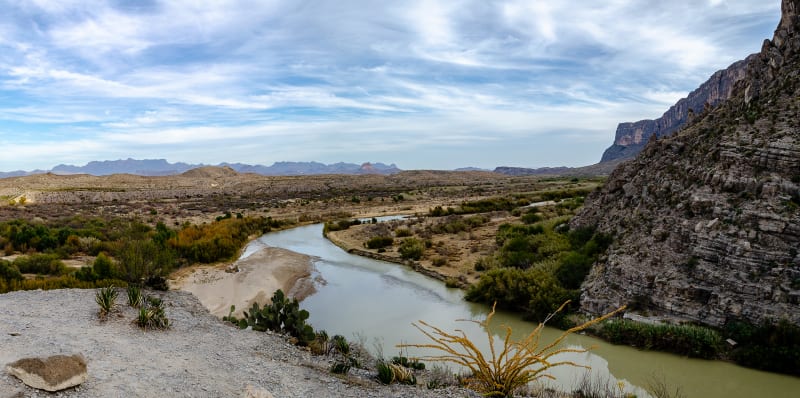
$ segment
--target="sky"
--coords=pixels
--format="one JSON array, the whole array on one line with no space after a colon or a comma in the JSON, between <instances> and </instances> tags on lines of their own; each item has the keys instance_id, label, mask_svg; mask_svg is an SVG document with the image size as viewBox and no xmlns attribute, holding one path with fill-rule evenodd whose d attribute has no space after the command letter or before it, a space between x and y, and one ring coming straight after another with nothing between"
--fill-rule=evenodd
<instances>
[{"instance_id":1,"label":"sky","mask_svg":"<svg viewBox=\"0 0 800 398\"><path fill-rule=\"evenodd\" d=\"M780 0L495 0L414 0L404 1L344 0L170 1L0 0L0 171L47 169L59 164L82 165L92 160L155 159L210 164L233 162L269 165L276 161L365 162L395 163L402 169L580 166L596 163L613 138L617 123L657 117L720 69L759 50L764 39L771 38L780 16Z\"/></svg>"}]
</instances>

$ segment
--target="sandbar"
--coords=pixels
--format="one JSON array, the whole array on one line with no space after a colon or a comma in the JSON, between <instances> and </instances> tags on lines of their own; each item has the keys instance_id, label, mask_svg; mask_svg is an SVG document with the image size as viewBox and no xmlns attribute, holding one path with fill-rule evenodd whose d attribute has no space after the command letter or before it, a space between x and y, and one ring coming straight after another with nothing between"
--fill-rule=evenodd
<instances>
[{"instance_id":1,"label":"sandbar","mask_svg":"<svg viewBox=\"0 0 800 398\"><path fill-rule=\"evenodd\" d=\"M209 266L199 266L179 271L170 282L172 289L187 291L195 295L212 314L219 317L227 316L233 304L236 308L233 315L239 317L256 302L261 305L268 303L276 290L281 289L291 298L295 298L300 301L315 291L312 275L314 268L311 257L284 249L275 247L263 247L245 258L238 260L229 266L225 264ZM238 272L225 272L228 267L238 269Z\"/></svg>"}]
</instances>

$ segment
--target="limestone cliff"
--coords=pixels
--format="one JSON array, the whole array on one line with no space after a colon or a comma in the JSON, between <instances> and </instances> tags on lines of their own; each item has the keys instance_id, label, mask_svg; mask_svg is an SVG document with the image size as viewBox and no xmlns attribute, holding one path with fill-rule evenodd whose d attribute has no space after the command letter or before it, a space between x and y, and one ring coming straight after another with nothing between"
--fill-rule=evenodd
<instances>
[{"instance_id":1,"label":"limestone cliff","mask_svg":"<svg viewBox=\"0 0 800 398\"><path fill-rule=\"evenodd\" d=\"M734 317L754 321L786 319L800 325L800 144L800 0L783 0L781 21L772 40L765 40L761 52L748 58L742 78L733 85L730 99L694 118L685 129L668 137L652 140L634 160L621 164L612 174L604 187L590 195L583 210L572 221L573 226L592 225L615 236L614 244L593 268L582 287L581 306L588 312L599 313L622 304L633 304L650 312L718 326Z\"/></svg>"},{"instance_id":2,"label":"limestone cliff","mask_svg":"<svg viewBox=\"0 0 800 398\"><path fill-rule=\"evenodd\" d=\"M649 119L632 122L620 123L617 128L614 143L604 151L600 163L621 159L631 159L644 148L651 136L662 137L670 135L684 126L692 114L698 114L730 98L735 83L744 77L746 66L757 54L753 54L744 60L735 62L727 68L716 72L704 83L685 98L681 99L659 118L654 120Z\"/></svg>"}]
</instances>

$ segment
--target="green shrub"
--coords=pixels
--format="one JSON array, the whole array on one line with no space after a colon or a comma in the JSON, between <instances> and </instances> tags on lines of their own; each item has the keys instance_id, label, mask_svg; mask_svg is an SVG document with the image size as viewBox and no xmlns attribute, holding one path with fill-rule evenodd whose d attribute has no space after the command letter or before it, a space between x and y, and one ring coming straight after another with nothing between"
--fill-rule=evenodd
<instances>
[{"instance_id":1,"label":"green shrub","mask_svg":"<svg viewBox=\"0 0 800 398\"><path fill-rule=\"evenodd\" d=\"M394 241L392 237L386 236L378 236L369 239L366 243L366 247L370 249L379 249L387 247L392 245Z\"/></svg>"},{"instance_id":2,"label":"green shrub","mask_svg":"<svg viewBox=\"0 0 800 398\"><path fill-rule=\"evenodd\" d=\"M412 231L407 228L398 228L393 232L395 232L395 236L399 238L402 237L408 237L412 236Z\"/></svg>"},{"instance_id":3,"label":"green shrub","mask_svg":"<svg viewBox=\"0 0 800 398\"><path fill-rule=\"evenodd\" d=\"M774 323L765 322L757 326L744 321L729 321L724 328L725 335L738 343L730 354L731 359L742 365L770 371L791 374L800 377L800 326L794 325L785 320Z\"/></svg>"},{"instance_id":4,"label":"green shrub","mask_svg":"<svg viewBox=\"0 0 800 398\"><path fill-rule=\"evenodd\" d=\"M626 320L609 320L602 323L597 334L615 344L623 344L636 346L645 349L671 352L692 357L710 359L718 357L723 347L721 335L715 330L705 327L690 325L652 324L643 323Z\"/></svg>"},{"instance_id":5,"label":"green shrub","mask_svg":"<svg viewBox=\"0 0 800 398\"><path fill-rule=\"evenodd\" d=\"M92 267L85 266L80 268L77 272L74 273L74 277L82 281L92 282L98 280L98 275L94 271Z\"/></svg>"},{"instance_id":6,"label":"green shrub","mask_svg":"<svg viewBox=\"0 0 800 398\"><path fill-rule=\"evenodd\" d=\"M66 267L57 255L36 253L25 256L21 256L15 259L13 263L21 273L38 274L59 276L64 274L68 271Z\"/></svg>"},{"instance_id":7,"label":"green shrub","mask_svg":"<svg viewBox=\"0 0 800 398\"><path fill-rule=\"evenodd\" d=\"M93 272L97 275L97 279L109 279L113 277L115 273L113 261L104 253L99 253L95 259L92 266Z\"/></svg>"},{"instance_id":8,"label":"green shrub","mask_svg":"<svg viewBox=\"0 0 800 398\"><path fill-rule=\"evenodd\" d=\"M555 312L563 302L575 299L576 292L567 290L561 287L553 275L546 271L538 268L524 270L513 268L496 268L485 272L478 281L467 289L465 298L470 301L490 304L495 302L499 308L522 311L526 317L538 321L542 321L550 314ZM554 318L553 322L560 322L560 319Z\"/></svg>"},{"instance_id":9,"label":"green shrub","mask_svg":"<svg viewBox=\"0 0 800 398\"><path fill-rule=\"evenodd\" d=\"M533 224L542 221L542 216L539 215L534 212L528 212L521 217L521 221L526 224Z\"/></svg>"},{"instance_id":10,"label":"green shrub","mask_svg":"<svg viewBox=\"0 0 800 398\"><path fill-rule=\"evenodd\" d=\"M9 262L4 260L0 260L0 279L3 279L7 281L12 280L22 280L23 278L20 272L16 266Z\"/></svg>"},{"instance_id":11,"label":"green shrub","mask_svg":"<svg viewBox=\"0 0 800 398\"><path fill-rule=\"evenodd\" d=\"M595 259L582 253L571 251L565 255L560 264L559 268L556 270L555 275L562 286L568 289L579 289L591 269Z\"/></svg>"},{"instance_id":12,"label":"green shrub","mask_svg":"<svg viewBox=\"0 0 800 398\"><path fill-rule=\"evenodd\" d=\"M408 260L419 260L422 256L424 252L425 248L424 243L419 240L415 238L406 238L399 246L398 250L402 258Z\"/></svg>"}]
</instances>

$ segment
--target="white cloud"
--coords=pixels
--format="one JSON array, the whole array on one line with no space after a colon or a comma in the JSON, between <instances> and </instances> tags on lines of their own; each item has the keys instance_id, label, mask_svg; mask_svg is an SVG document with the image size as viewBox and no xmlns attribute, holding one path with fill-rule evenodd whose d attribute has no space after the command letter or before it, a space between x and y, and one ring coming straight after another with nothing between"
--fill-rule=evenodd
<instances>
[{"instance_id":1,"label":"white cloud","mask_svg":"<svg viewBox=\"0 0 800 398\"><path fill-rule=\"evenodd\" d=\"M47 139L8 144L53 146L53 156L37 158L47 162L68 157L57 146L74 148L88 139L101 143L85 148L105 150L87 156L97 158L106 153L135 154L178 153L191 157L236 161L240 154L219 149L221 140L269 141L269 145L253 145L260 153L299 154L349 157L348 150L387 154L405 150L423 151L424 142L451 148L480 148L484 142L517 154L520 146L547 147L547 142L595 142L597 158L618 122L657 117L715 71L757 49L777 23L779 2L767 5L746 0L650 2L612 1L539 2L508 0L493 2L416 0L400 4L357 1L160 1L129 3L39 0L9 3L0 20L0 130L50 134ZM0 160L0 171L26 159L12 154ZM589 163L597 159L583 158L571 161ZM256 149L246 157L256 159Z\"/></svg>"}]
</instances>

